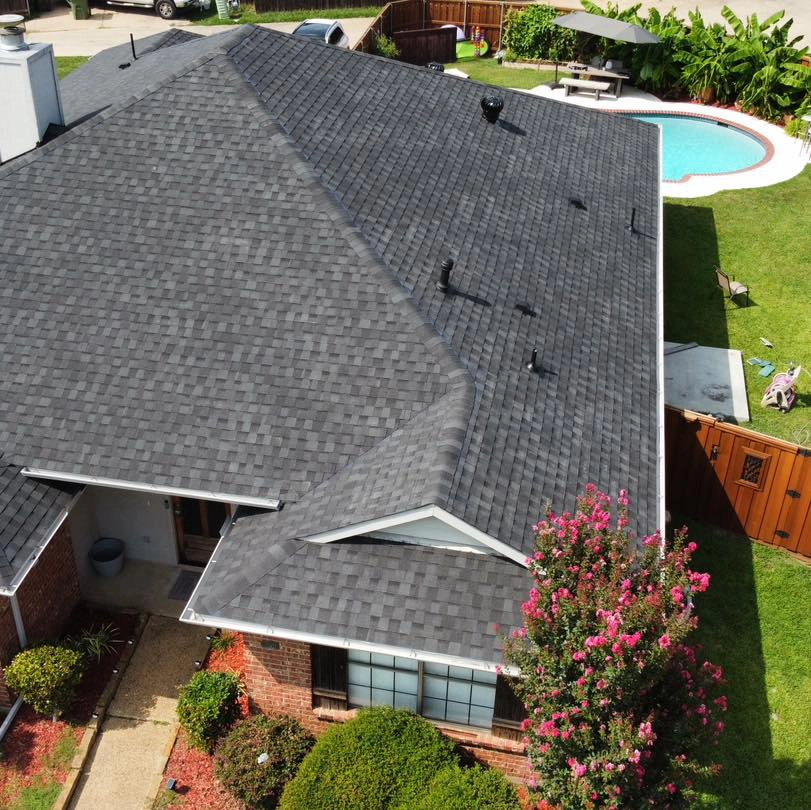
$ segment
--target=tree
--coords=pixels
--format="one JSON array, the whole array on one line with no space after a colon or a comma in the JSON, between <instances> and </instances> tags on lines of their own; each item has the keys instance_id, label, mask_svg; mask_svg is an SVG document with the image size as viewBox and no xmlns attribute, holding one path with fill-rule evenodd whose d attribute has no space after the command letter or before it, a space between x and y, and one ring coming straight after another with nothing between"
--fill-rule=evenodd
<instances>
[{"instance_id":1,"label":"tree","mask_svg":"<svg viewBox=\"0 0 811 810\"><path fill-rule=\"evenodd\" d=\"M687 807L694 777L712 769L695 758L699 748L724 730L718 714L726 710L726 698L718 693L724 677L720 667L701 661L687 638L699 621L692 610L692 596L708 589L710 576L691 571L688 564L697 544L687 542L684 530L665 545L658 534L636 541L628 531L628 495L621 490L614 516L610 498L590 484L573 514L551 513L533 528L537 535L534 554L528 562L535 583L523 608L524 626L506 642L505 659L522 671L515 690L528 708L523 726L541 797L560 808Z\"/></svg>"}]
</instances>

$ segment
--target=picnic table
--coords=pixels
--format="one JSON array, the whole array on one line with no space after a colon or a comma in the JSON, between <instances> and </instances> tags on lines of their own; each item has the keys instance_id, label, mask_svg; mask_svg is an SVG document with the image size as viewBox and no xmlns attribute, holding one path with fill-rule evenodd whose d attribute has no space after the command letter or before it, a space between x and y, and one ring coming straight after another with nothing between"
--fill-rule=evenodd
<instances>
[{"instance_id":1,"label":"picnic table","mask_svg":"<svg viewBox=\"0 0 811 810\"><path fill-rule=\"evenodd\" d=\"M630 78L629 74L605 69L577 62L571 62L567 64L566 69L571 72L573 78L578 79L590 79L607 80L614 86L613 95L618 98L622 95L622 82Z\"/></svg>"}]
</instances>

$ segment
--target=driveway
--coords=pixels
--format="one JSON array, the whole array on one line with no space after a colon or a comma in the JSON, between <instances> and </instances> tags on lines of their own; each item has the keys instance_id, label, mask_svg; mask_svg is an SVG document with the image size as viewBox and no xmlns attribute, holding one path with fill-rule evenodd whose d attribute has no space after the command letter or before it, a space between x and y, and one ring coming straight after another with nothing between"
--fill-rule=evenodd
<instances>
[{"instance_id":1,"label":"driveway","mask_svg":"<svg viewBox=\"0 0 811 810\"><path fill-rule=\"evenodd\" d=\"M207 649L206 630L166 617L150 616L105 718L91 755L81 775L77 791L70 806L72 810L98 810L103 807L118 810L143 810L147 801L154 796L160 781L175 727L178 688L189 680L196 670L195 661L203 658Z\"/></svg>"},{"instance_id":2,"label":"driveway","mask_svg":"<svg viewBox=\"0 0 811 810\"><path fill-rule=\"evenodd\" d=\"M128 42L130 33L137 39L175 28L183 28L205 36L228 30L226 26L193 25L189 20L182 17L169 21L162 20L151 10L133 8L93 7L90 20L73 20L68 6L64 5L26 23L27 39L33 42L53 43L55 56L91 56L107 48ZM352 46L359 40L374 18L350 18L341 21ZM273 23L262 26L284 32L291 32L298 23Z\"/></svg>"}]
</instances>

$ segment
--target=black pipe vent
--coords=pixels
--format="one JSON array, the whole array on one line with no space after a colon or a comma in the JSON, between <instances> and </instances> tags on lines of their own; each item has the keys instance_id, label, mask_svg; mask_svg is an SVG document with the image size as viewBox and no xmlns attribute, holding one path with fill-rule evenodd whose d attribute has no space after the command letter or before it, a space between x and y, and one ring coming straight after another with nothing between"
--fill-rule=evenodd
<instances>
[{"instance_id":1,"label":"black pipe vent","mask_svg":"<svg viewBox=\"0 0 811 810\"><path fill-rule=\"evenodd\" d=\"M441 262L439 279L436 283L436 288L441 292L446 294L449 289L449 282L451 270L452 270L455 262L449 257Z\"/></svg>"},{"instance_id":2,"label":"black pipe vent","mask_svg":"<svg viewBox=\"0 0 811 810\"><path fill-rule=\"evenodd\" d=\"M538 355L537 349L533 349L529 363L527 363L526 367L530 372L535 373L539 372L541 367L540 366L537 355Z\"/></svg>"},{"instance_id":3,"label":"black pipe vent","mask_svg":"<svg viewBox=\"0 0 811 810\"><path fill-rule=\"evenodd\" d=\"M504 101L502 97L495 95L484 96L481 100L482 115L489 123L493 124L497 121L504 106Z\"/></svg>"}]
</instances>

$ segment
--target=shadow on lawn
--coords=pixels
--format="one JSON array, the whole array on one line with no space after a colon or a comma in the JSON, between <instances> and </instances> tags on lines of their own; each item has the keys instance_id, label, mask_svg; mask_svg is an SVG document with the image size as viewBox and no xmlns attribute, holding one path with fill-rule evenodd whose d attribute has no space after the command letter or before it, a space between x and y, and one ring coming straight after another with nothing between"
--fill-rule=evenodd
<instances>
[{"instance_id":1,"label":"shadow on lawn","mask_svg":"<svg viewBox=\"0 0 811 810\"><path fill-rule=\"evenodd\" d=\"M726 693L729 699L729 710L725 719L726 729L719 746L706 751L708 759L719 762L723 769L721 774L702 785L705 796L700 806L718 808L776 808L792 810L808 807L808 798L811 794L811 764L774 759L771 733L764 653L754 571L752 543L747 537L723 533L691 521L690 534L698 540L699 549L694 560L695 570L708 571L712 576L711 589L697 598L697 607L700 619L697 641L703 645L703 654L707 659L723 665L727 680Z\"/></svg>"},{"instance_id":2,"label":"shadow on lawn","mask_svg":"<svg viewBox=\"0 0 811 810\"><path fill-rule=\"evenodd\" d=\"M694 341L702 345L729 348L729 337L726 322L726 301L716 282L714 267L720 266L715 219L712 207L677 205L666 203L664 207L664 279L665 339L678 342Z\"/></svg>"}]
</instances>

